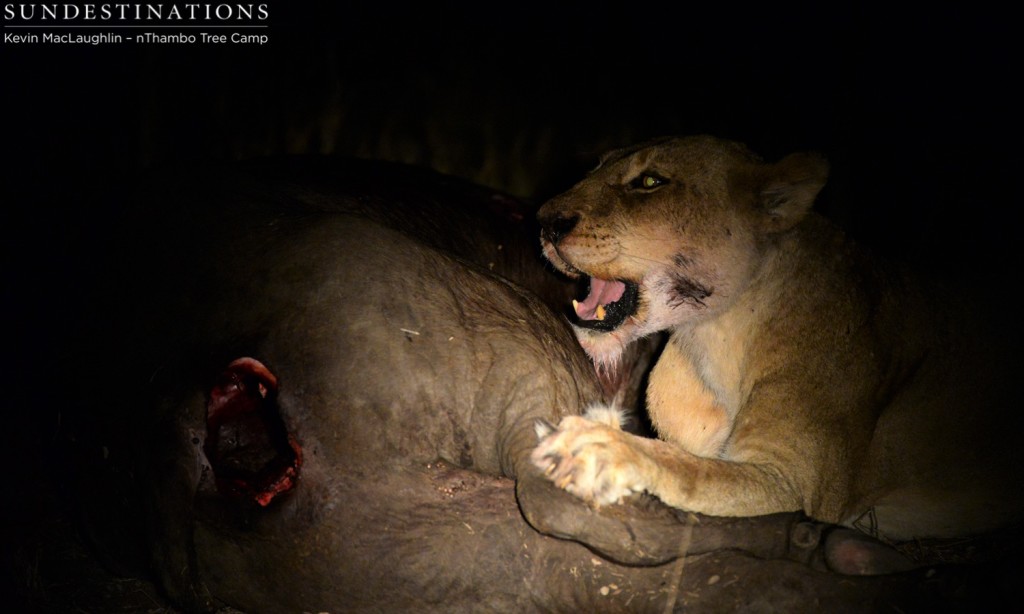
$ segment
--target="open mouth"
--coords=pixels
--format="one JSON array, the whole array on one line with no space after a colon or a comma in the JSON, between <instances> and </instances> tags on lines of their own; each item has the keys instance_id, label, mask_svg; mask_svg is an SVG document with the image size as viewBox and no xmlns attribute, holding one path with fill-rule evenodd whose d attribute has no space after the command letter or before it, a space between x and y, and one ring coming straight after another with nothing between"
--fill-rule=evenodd
<instances>
[{"instance_id":1,"label":"open mouth","mask_svg":"<svg viewBox=\"0 0 1024 614\"><path fill-rule=\"evenodd\" d=\"M617 328L630 316L636 312L638 305L638 285L632 282L617 280L607 280L591 277L581 277L581 286L586 292L583 300L573 300L573 306L578 326L604 332L612 331Z\"/></svg>"}]
</instances>

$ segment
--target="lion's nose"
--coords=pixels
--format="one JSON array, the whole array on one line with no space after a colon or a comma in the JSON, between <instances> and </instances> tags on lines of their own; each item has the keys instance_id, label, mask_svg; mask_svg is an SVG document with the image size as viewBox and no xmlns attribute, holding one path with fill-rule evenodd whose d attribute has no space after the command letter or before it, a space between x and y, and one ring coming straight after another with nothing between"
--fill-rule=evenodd
<instances>
[{"instance_id":1,"label":"lion's nose","mask_svg":"<svg viewBox=\"0 0 1024 614\"><path fill-rule=\"evenodd\" d=\"M579 221L580 215L573 215L571 216L559 216L540 220L543 238L553 244L557 243L566 235L572 231Z\"/></svg>"}]
</instances>

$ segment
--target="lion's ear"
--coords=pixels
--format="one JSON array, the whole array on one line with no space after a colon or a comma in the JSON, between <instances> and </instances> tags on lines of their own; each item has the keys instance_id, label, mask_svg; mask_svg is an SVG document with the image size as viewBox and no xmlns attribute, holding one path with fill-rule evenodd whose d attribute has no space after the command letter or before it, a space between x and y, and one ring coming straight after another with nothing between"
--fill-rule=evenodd
<instances>
[{"instance_id":1,"label":"lion's ear","mask_svg":"<svg viewBox=\"0 0 1024 614\"><path fill-rule=\"evenodd\" d=\"M812 207L818 194L826 182L829 169L827 161L819 155L808 153L796 153L788 156L776 163L760 165L734 176L733 189L739 189L746 193L748 198L752 197L754 205L765 215L765 229L771 232L779 232L789 229L801 221Z\"/></svg>"}]
</instances>

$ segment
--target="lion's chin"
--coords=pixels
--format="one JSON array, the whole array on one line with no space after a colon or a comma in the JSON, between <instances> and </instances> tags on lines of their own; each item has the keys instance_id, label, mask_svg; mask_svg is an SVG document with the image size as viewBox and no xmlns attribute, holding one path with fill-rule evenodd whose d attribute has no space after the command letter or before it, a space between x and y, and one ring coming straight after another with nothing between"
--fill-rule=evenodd
<instances>
[{"instance_id":1,"label":"lion's chin","mask_svg":"<svg viewBox=\"0 0 1024 614\"><path fill-rule=\"evenodd\" d=\"M573 325L574 331L581 346L600 372L613 372L618 369L624 350L635 339L638 328L635 324L628 323L611 332L601 332L591 329Z\"/></svg>"}]
</instances>

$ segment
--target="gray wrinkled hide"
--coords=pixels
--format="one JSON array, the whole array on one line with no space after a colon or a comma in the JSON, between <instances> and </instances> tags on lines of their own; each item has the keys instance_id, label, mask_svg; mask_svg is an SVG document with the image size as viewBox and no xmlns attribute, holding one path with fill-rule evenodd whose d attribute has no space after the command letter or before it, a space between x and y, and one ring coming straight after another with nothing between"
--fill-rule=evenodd
<instances>
[{"instance_id":1,"label":"gray wrinkled hide","mask_svg":"<svg viewBox=\"0 0 1024 614\"><path fill-rule=\"evenodd\" d=\"M303 160L263 163L185 181L142 185L119 205L104 202L106 258L82 264L97 291L81 313L81 382L114 381L117 393L80 406L78 446L104 445L103 466L80 465L78 485L86 534L114 566L151 569L166 592L183 610L205 610L225 604L247 612L439 611L720 611L724 609L857 611L934 599L918 575L852 580L823 573L818 528L790 515L734 520L699 518L668 510L654 502L594 511L539 478L523 460L535 441L532 422L576 412L605 394L562 318L552 310L572 293L540 264L528 210L506 198L438 176L386 165ZM207 394L218 372L241 355L255 357L277 374L283 423L304 449L299 487L264 510L217 494L202 450ZM532 525L551 535L583 535L601 555L577 543L542 535Z\"/></svg>"}]
</instances>

